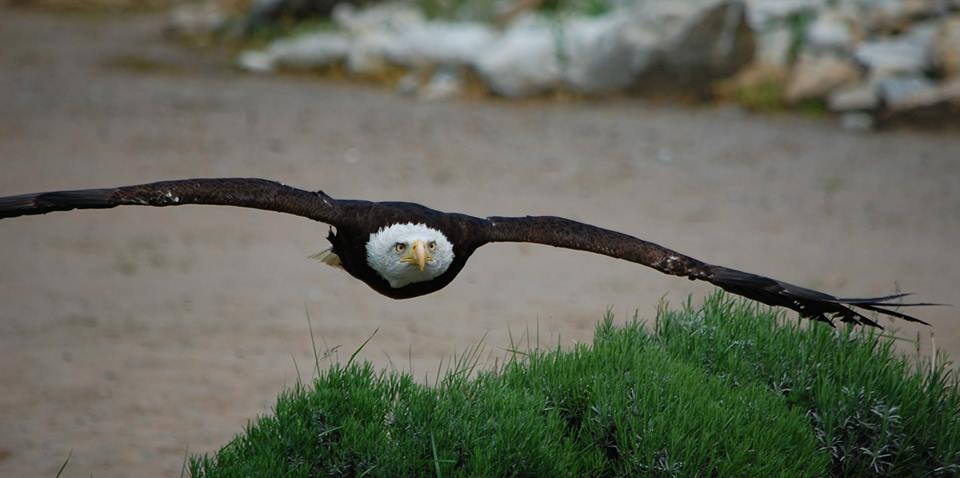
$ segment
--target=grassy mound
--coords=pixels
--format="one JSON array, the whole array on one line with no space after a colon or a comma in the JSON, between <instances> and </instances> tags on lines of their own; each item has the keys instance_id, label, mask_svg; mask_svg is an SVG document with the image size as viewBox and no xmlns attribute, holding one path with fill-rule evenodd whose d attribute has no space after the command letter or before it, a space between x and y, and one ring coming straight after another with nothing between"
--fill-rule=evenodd
<instances>
[{"instance_id":1,"label":"grassy mound","mask_svg":"<svg viewBox=\"0 0 960 478\"><path fill-rule=\"evenodd\" d=\"M592 345L580 345L569 351L517 351L501 370L475 373L472 355L465 357L434 386L419 385L408 375L374 370L369 364L333 365L310 385L299 384L280 395L273 414L256 419L246 431L213 455L192 457L188 467L194 477L243 476L635 476L877 476L951 475L960 470L960 396L945 366L913 368L908 360L894 355L890 340L848 329L836 330L817 324L805 328L786 323L773 313L717 295L709 299L701 309L661 310L651 332L636 321L616 327L609 316L598 326Z\"/></svg>"}]
</instances>

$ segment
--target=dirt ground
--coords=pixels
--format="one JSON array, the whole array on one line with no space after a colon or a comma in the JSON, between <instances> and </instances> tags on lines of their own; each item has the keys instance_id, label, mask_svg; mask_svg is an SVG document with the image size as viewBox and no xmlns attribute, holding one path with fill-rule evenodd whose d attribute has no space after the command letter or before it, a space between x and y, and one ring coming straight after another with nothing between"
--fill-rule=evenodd
<instances>
[{"instance_id":1,"label":"dirt ground","mask_svg":"<svg viewBox=\"0 0 960 478\"><path fill-rule=\"evenodd\" d=\"M162 16L62 16L3 9L0 26L0 194L116 185L195 176L261 176L343 197L418 201L440 209L483 215L542 214L562 215L631 233L710 261L845 295L883 294L899 289L920 292L920 299L960 304L960 136L901 131L861 135L840 131L832 120L748 115L729 107L688 109L617 99L589 103L421 102L379 89L299 78L258 77L234 72L222 56L185 51L161 41ZM650 319L662 296L674 303L712 290L625 262L533 245L499 245L480 249L454 284L438 293L409 301L387 300L341 272L306 259L325 246L326 227L299 218L241 209L192 206L76 212L0 221L0 476L51 476L73 450L64 476L169 476L179 474L185 452L209 452L222 445L256 415L268 412L280 389L313 370L307 313L321 349L337 347L343 360L374 331L379 331L360 355L378 364L432 377L442 360L483 340L492 358L527 329L545 345L589 340L595 323L609 306L621 321L634 313ZM917 312L933 324L937 348L960 354L957 308L935 308ZM922 328L924 348L930 347L930 329ZM914 339L917 328L904 328L899 334Z\"/></svg>"}]
</instances>

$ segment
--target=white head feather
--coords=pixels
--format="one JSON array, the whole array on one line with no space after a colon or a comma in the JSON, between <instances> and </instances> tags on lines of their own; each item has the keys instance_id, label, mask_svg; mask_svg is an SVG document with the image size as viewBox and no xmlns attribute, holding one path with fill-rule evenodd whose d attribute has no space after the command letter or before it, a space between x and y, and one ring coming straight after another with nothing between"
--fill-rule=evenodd
<instances>
[{"instance_id":1,"label":"white head feather","mask_svg":"<svg viewBox=\"0 0 960 478\"><path fill-rule=\"evenodd\" d=\"M448 269L454 258L453 246L442 232L422 224L405 223L407 224L394 224L371 234L366 246L368 265L380 274L394 289L416 282L428 281L441 275ZM426 245L435 245L434 249L429 251L429 257L422 272L417 266L400 260L418 238ZM402 251L397 251L397 244L403 244Z\"/></svg>"}]
</instances>

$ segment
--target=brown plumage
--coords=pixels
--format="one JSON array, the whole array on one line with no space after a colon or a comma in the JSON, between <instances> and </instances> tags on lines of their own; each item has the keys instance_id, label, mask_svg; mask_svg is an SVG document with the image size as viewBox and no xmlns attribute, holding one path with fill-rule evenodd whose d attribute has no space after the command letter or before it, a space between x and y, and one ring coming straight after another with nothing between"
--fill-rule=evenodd
<instances>
[{"instance_id":1,"label":"brown plumage","mask_svg":"<svg viewBox=\"0 0 960 478\"><path fill-rule=\"evenodd\" d=\"M173 206L188 204L225 205L260 209L297 215L334 226L328 237L344 269L382 294L398 299L420 296L443 288L453 280L477 247L494 242L530 242L596 253L648 266L666 274L707 281L729 292L773 306L785 307L799 312L802 317L832 323L832 319L879 327L875 321L858 312L856 308L913 322L927 323L890 308L930 305L926 303L896 303L908 293L871 298L841 298L758 275L709 264L656 244L629 235L558 217L478 217L437 211L418 204L334 199L320 191L312 192L257 178L216 178L179 180L113 188L49 192L0 197L0 219L76 209L101 209L124 205ZM452 243L455 256L447 271L431 280L394 287L368 265L366 245L372 234L390 225L403 223L422 224L442 232Z\"/></svg>"}]
</instances>

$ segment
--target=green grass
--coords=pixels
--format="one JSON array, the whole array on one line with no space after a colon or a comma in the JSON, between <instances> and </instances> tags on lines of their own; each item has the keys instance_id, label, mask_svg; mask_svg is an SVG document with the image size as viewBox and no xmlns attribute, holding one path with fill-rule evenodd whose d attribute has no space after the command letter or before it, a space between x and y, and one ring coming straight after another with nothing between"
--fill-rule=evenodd
<instances>
[{"instance_id":1,"label":"green grass","mask_svg":"<svg viewBox=\"0 0 960 478\"><path fill-rule=\"evenodd\" d=\"M894 354L891 339L852 329L832 329L819 323L801 327L771 312L718 294L708 299L701 308L661 309L650 328L635 320L615 327L610 314L598 325L593 343L568 350L514 350L496 370L477 370L478 349L461 356L433 386L420 385L407 374L376 370L368 363L333 364L310 384L299 383L281 394L272 413L250 423L245 431L214 454L192 456L188 468L194 477L245 476L845 476L950 476L960 471L960 395L945 364L913 366L911 360Z\"/></svg>"}]
</instances>

